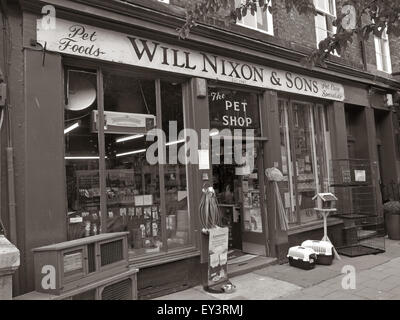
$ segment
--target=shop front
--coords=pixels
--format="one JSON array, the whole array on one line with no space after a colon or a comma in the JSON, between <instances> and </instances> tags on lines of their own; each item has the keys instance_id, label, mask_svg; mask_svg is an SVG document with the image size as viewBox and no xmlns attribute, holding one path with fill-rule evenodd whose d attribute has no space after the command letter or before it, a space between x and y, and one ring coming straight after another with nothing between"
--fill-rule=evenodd
<instances>
[{"instance_id":1,"label":"shop front","mask_svg":"<svg viewBox=\"0 0 400 320\"><path fill-rule=\"evenodd\" d=\"M38 204L31 207L35 228L40 229L40 221L48 222L45 207L52 206L51 238L43 234L26 246L25 251L45 244L91 236L104 232L129 231L130 262L140 269L138 276L139 297L150 298L199 284L201 276L199 265L207 261L207 247L202 238L198 212L202 187L208 184L214 187L218 198L223 224L229 227L229 247L231 256L248 255L284 258L291 238L298 234L322 230L322 219L315 213L313 197L318 193L330 191L330 161L347 148L344 112L345 88L341 83L295 72L292 67L277 69L272 67L273 61L265 60L265 64L227 50L221 56L210 46L201 48L192 42L184 43L160 33L144 37L138 26L124 27L92 19L87 23L80 14L68 15L57 19L57 28L48 30L35 21L38 15L28 12L24 31L37 28L36 49L26 49L27 99L33 117L28 120L28 140L38 145L30 150L36 159L47 159L35 162L38 175L31 175L28 187L31 201ZM274 167L281 171L283 177L276 190L265 174L266 169ZM48 187L46 197L32 186L45 175ZM27 257L26 274L33 274L30 253L25 253ZM338 226L342 222L338 219L330 221L330 226ZM42 131L30 138L29 132ZM27 275L28 290L33 288Z\"/></svg>"}]
</instances>

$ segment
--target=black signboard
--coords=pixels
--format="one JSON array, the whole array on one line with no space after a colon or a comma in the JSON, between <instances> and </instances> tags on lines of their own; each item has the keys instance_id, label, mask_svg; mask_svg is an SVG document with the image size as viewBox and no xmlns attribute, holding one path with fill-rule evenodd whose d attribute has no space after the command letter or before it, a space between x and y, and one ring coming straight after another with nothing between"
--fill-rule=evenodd
<instances>
[{"instance_id":1,"label":"black signboard","mask_svg":"<svg viewBox=\"0 0 400 320\"><path fill-rule=\"evenodd\" d=\"M253 93L222 88L209 88L209 95L210 121L211 129L221 129L225 128L233 130L234 129L255 129L257 133L260 126L259 115L258 98L257 94Z\"/></svg>"}]
</instances>

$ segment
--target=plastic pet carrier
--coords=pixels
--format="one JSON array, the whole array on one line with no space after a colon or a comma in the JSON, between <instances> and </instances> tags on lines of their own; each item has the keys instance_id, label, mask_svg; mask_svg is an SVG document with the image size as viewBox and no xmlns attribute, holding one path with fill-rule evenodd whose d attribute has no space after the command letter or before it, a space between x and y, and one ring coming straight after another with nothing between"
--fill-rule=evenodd
<instances>
[{"instance_id":1,"label":"plastic pet carrier","mask_svg":"<svg viewBox=\"0 0 400 320\"><path fill-rule=\"evenodd\" d=\"M300 268L306 270L311 270L311 269L315 268L316 261L317 259L317 255L313 249L300 246L296 246L290 248L287 256L289 260L289 264L294 267Z\"/></svg>"},{"instance_id":2,"label":"plastic pet carrier","mask_svg":"<svg viewBox=\"0 0 400 320\"><path fill-rule=\"evenodd\" d=\"M308 240L303 242L301 246L307 248L313 249L317 256L316 264L326 265L330 265L332 264L334 255L333 246L330 242L326 241Z\"/></svg>"}]
</instances>

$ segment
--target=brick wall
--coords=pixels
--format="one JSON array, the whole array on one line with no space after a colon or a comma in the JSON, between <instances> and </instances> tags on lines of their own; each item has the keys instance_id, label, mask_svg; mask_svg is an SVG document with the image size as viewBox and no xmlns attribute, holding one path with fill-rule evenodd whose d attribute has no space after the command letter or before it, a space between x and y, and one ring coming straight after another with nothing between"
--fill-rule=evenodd
<instances>
[{"instance_id":1,"label":"brick wall","mask_svg":"<svg viewBox=\"0 0 400 320\"><path fill-rule=\"evenodd\" d=\"M392 63L392 68L393 72L400 72L400 38L391 37L390 39L389 37L390 43L390 47Z\"/></svg>"},{"instance_id":2,"label":"brick wall","mask_svg":"<svg viewBox=\"0 0 400 320\"><path fill-rule=\"evenodd\" d=\"M272 4L276 10L273 18L274 32L273 36L227 22L225 18L229 14L230 10L226 10L211 18L207 19L206 23L238 33L259 40L271 43L302 52L308 52L316 47L315 17L311 15L300 15L293 10L289 14L286 10L284 0L272 0ZM354 41L340 57L332 56L329 60L358 69L363 69L362 47L356 36ZM374 41L372 36L365 44L367 59L367 71L384 77L395 78L388 74L377 70ZM400 71L400 39L396 39L392 38L390 43L392 59L393 72ZM170 6L184 8L191 4L202 0L170 0ZM336 0L337 11L340 12L343 4L346 0ZM234 7L234 0L231 0L231 7ZM159 0L150 0L156 2ZM136 0L129 0L134 2Z\"/></svg>"}]
</instances>

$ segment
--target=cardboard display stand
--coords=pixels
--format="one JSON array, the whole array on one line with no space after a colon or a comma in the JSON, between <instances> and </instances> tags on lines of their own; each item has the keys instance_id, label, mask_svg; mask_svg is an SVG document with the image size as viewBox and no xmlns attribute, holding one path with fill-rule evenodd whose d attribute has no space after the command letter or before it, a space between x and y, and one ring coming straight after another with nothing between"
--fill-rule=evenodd
<instances>
[{"instance_id":1,"label":"cardboard display stand","mask_svg":"<svg viewBox=\"0 0 400 320\"><path fill-rule=\"evenodd\" d=\"M208 230L209 239L208 244L208 258L207 279L206 284L204 287L205 290L212 293L225 293L231 291L234 287L229 280L228 275L227 265L228 259L228 247L229 229L226 227L223 228L217 227Z\"/></svg>"}]
</instances>

